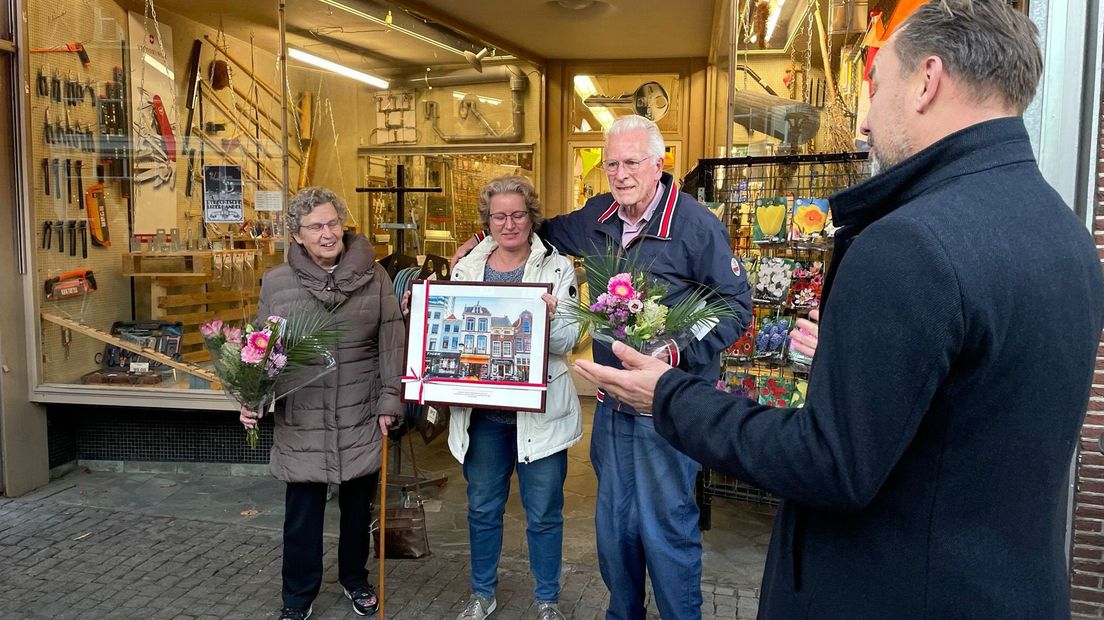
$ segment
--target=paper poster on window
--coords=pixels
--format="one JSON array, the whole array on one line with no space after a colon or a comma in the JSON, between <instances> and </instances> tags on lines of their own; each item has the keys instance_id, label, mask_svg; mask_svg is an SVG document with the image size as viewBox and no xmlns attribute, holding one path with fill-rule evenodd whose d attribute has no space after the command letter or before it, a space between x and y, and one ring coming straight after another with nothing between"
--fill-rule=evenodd
<instances>
[{"instance_id":1,"label":"paper poster on window","mask_svg":"<svg viewBox=\"0 0 1104 620\"><path fill-rule=\"evenodd\" d=\"M203 173L204 221L208 223L244 223L244 218L242 183L242 172L240 166L234 165L204 165Z\"/></svg>"}]
</instances>

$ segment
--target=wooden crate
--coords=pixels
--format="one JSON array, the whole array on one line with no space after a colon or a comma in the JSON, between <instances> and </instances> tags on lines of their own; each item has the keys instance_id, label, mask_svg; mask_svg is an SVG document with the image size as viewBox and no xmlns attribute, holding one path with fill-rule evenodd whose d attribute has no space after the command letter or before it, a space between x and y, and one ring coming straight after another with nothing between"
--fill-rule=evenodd
<instances>
[{"instance_id":1,"label":"wooden crate","mask_svg":"<svg viewBox=\"0 0 1104 620\"><path fill-rule=\"evenodd\" d=\"M261 259L256 250L236 250L214 252L223 256L238 254L241 261L251 261L252 268L246 268L243 263L240 276L231 268L231 276L225 280L221 271L216 269L218 260L211 260L212 269L208 273L196 275L159 275L150 279L150 302L152 319L183 322L182 356L185 361L200 363L208 361L210 354L205 350L199 328L203 323L217 319L239 327L253 321L256 315L263 267L269 261Z\"/></svg>"}]
</instances>

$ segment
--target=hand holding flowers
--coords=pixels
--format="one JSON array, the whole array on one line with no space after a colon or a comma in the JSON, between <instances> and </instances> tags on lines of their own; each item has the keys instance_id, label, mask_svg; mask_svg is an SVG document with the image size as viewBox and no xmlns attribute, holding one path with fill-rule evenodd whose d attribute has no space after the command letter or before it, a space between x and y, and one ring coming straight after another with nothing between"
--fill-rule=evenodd
<instances>
[{"instance_id":1,"label":"hand holding flowers","mask_svg":"<svg viewBox=\"0 0 1104 620\"><path fill-rule=\"evenodd\" d=\"M703 285L695 285L675 303L669 306L663 303L668 297L668 285L650 275L647 269L634 268L622 258L611 253L587 258L586 263L593 301L566 305L565 314L589 330L593 338L608 343L620 341L643 353L658 356L669 356L671 342L680 348L688 344L696 330L707 329L721 319L733 317L735 313L725 300ZM595 297L595 290L603 290Z\"/></svg>"},{"instance_id":2,"label":"hand holding flowers","mask_svg":"<svg viewBox=\"0 0 1104 620\"><path fill-rule=\"evenodd\" d=\"M255 448L259 438L256 424L266 408L280 398L303 387L337 368L330 349L341 337L330 313L313 308L284 317L273 315L257 326L247 324L244 331L216 320L201 325L200 330L215 367L215 371L225 392L240 405L239 419L247 430L247 440L251 448Z\"/></svg>"}]
</instances>

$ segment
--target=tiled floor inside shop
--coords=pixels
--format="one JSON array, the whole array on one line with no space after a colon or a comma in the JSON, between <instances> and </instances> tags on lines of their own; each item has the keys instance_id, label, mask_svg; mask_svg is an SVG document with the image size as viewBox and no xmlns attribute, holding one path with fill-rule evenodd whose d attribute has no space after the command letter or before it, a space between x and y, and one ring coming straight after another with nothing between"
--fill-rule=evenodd
<instances>
[{"instance_id":1,"label":"tiled floor inside shop","mask_svg":"<svg viewBox=\"0 0 1104 620\"><path fill-rule=\"evenodd\" d=\"M97 531L115 519L160 520L157 529L191 522L202 537L204 528L255 534L239 547L243 558L256 540L265 538L267 564L253 573L253 582L267 574L255 587L268 600L251 613L228 598L229 606L213 605L194 615L180 604L169 617L262 617L278 608L279 536L283 515L283 485L262 472L262 466L236 467L234 477L226 465L94 462L86 464L27 497L0 501L0 561L38 557L29 552L18 552L12 537L14 515L47 507L54 523L66 515L87 522L88 538L75 526L74 535L59 539L63 557L84 542L96 541ZM416 461L424 478L447 478L447 482L422 489L434 562L398 561L388 572L394 601L389 616L399 618L450 617L467 591L467 539L465 483L459 466L449 452L444 434L427 445L415 434ZM773 514L769 506L714 498L711 529L704 533L704 617L753 617ZM576 617L600 617L605 595L597 569L593 522L596 482L588 457L593 398L584 398L584 440L570 450L565 509L565 599L565 607ZM501 592L515 593L516 603L506 605L500 592L500 618L528 617L530 583L525 562L524 516L516 491L516 479L507 510ZM336 557L327 559L327 582L319 601L328 595L333 610L316 608L316 617L348 617L333 574ZM444 589L407 591L421 580L433 583L442 577L416 576L430 568L450 574ZM0 611L29 611L35 616L51 611L30 601L26 608L0 594ZM48 586L48 575L31 565L27 579L15 585L33 589ZM338 512L335 501L327 512L327 533L336 537ZM21 544L37 548L33 553L45 555L44 544L26 539ZM119 606L111 617L135 617ZM402 462L404 473L411 473L409 451ZM192 601L177 590L171 590L178 601ZM162 536L153 547L169 549ZM333 552L333 538L327 538L327 553ZM50 530L44 529L36 536L50 538ZM433 603L418 600L428 597L443 599ZM652 602L650 617L658 617ZM156 597L155 590L141 590Z\"/></svg>"}]
</instances>

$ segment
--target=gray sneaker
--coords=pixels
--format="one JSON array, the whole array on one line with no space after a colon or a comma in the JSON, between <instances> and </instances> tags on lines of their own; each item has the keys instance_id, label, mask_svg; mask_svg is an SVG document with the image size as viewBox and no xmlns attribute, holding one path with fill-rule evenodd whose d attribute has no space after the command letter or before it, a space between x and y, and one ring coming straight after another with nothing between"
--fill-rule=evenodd
<instances>
[{"instance_id":1,"label":"gray sneaker","mask_svg":"<svg viewBox=\"0 0 1104 620\"><path fill-rule=\"evenodd\" d=\"M566 620L564 615L560 611L557 603L549 602L542 602L537 605L538 616L537 614L536 620Z\"/></svg>"},{"instance_id":2,"label":"gray sneaker","mask_svg":"<svg viewBox=\"0 0 1104 620\"><path fill-rule=\"evenodd\" d=\"M488 617L495 611L497 604L495 597L486 598L472 593L464 609L457 615L456 620L483 620Z\"/></svg>"}]
</instances>

